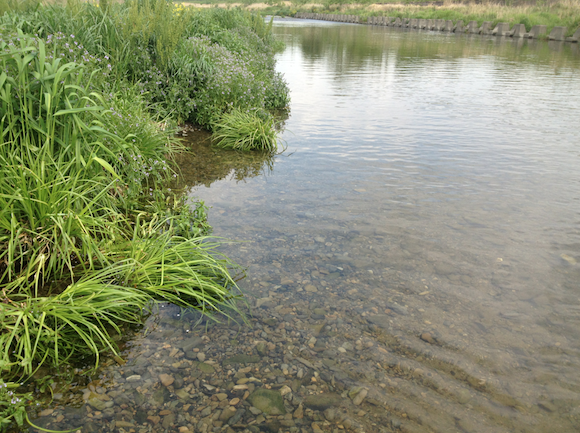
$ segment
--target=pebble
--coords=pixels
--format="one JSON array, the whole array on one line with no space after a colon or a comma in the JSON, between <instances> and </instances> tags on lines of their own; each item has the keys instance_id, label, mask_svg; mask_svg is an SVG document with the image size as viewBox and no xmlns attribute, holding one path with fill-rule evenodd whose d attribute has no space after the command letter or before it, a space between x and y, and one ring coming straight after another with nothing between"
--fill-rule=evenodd
<instances>
[{"instance_id":1,"label":"pebble","mask_svg":"<svg viewBox=\"0 0 580 433\"><path fill-rule=\"evenodd\" d=\"M159 379L163 385L167 387L174 383L175 380L174 377L168 374L164 373L163 373L159 375Z\"/></svg>"}]
</instances>

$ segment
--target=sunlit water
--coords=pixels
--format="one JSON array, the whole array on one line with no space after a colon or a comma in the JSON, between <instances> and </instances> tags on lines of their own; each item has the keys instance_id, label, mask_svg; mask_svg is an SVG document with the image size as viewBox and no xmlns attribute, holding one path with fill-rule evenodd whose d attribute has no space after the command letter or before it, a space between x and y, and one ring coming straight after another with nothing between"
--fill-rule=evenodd
<instances>
[{"instance_id":1,"label":"sunlit water","mask_svg":"<svg viewBox=\"0 0 580 433\"><path fill-rule=\"evenodd\" d=\"M580 58L577 45L477 36L473 37L301 20L277 20L273 30L288 46L278 57L278 67L290 84L292 104L284 135L286 151L272 160L209 149L207 143L194 143L197 159L184 161L182 167L190 195L201 198L211 207L210 220L216 235L248 242L229 246L225 253L247 268L248 277L239 283L257 315L253 325L270 332L272 323L285 322L284 335L305 335L303 344L289 347L283 358L300 357L348 384L366 387L369 397L355 409L346 393L344 407L365 431L454 432L580 432ZM210 330L206 351L232 350L223 341L220 349L210 349L220 334ZM134 347L148 347L147 335L135 341ZM321 323L326 324L327 334L312 331ZM323 343L315 347L311 335ZM310 423L299 427L312 432ZM328 431L339 427L329 422Z\"/></svg>"}]
</instances>

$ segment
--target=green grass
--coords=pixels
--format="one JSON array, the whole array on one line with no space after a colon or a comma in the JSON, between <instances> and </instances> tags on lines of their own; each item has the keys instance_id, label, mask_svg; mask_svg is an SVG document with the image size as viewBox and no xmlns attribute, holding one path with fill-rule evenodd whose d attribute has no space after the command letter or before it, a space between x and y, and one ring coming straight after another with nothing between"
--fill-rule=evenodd
<instances>
[{"instance_id":1,"label":"green grass","mask_svg":"<svg viewBox=\"0 0 580 433\"><path fill-rule=\"evenodd\" d=\"M102 351L116 351L114 339L126 325L139 323L155 302L171 302L186 308L195 308L208 315L225 309L237 316L236 300L239 292L231 275L238 267L216 251L222 241L202 236L208 232L205 209L200 203L194 207L165 193L162 186L174 173L166 159L183 149L167 128L167 119L155 119L135 84L113 93L102 93L109 88L99 81L103 69L95 68L96 60L73 43L72 36L58 35L48 40L19 33L5 32L0 47L0 219L0 367L3 377L19 382L29 380L40 366L61 368L71 362L97 364ZM112 66L103 71L107 78L114 77Z\"/></svg>"},{"instance_id":2,"label":"green grass","mask_svg":"<svg viewBox=\"0 0 580 433\"><path fill-rule=\"evenodd\" d=\"M177 175L170 160L184 148L174 137L177 122L192 121L211 129L215 119L225 120L224 113L262 112L262 117L247 119L237 132L247 144L276 151L277 138L270 110L288 106L288 87L275 69L274 52L280 48L272 36L271 24L244 11L199 11L158 0L132 0L94 4L70 0L66 3L43 6L34 1L0 1L0 57L0 306L0 371L4 379L19 383L35 380L34 373L42 367L65 369L70 365L97 366L102 352L117 352L115 341L131 326L141 323L158 302L169 302L211 316L218 311L231 318L245 320L237 308L240 292L234 281L241 269L218 251L224 240L208 237L207 208L200 202L193 204L169 192L165 185ZM30 397L1 389L0 394L0 426L26 421L25 406Z\"/></svg>"},{"instance_id":3,"label":"green grass","mask_svg":"<svg viewBox=\"0 0 580 433\"><path fill-rule=\"evenodd\" d=\"M254 150L259 150L271 152L276 152L278 149L278 134L275 128L275 123L274 118L270 115L262 115L254 111L243 111L235 109L230 112L223 115L219 120L214 123L213 128L214 132L212 138L214 145L219 147L245 151Z\"/></svg>"}]
</instances>

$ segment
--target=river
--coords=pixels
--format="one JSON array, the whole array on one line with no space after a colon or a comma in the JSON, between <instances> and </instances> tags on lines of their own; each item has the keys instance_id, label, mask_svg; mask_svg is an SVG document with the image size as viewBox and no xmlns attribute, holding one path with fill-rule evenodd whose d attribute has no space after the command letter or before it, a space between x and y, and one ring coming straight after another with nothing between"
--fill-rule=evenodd
<instances>
[{"instance_id":1,"label":"river","mask_svg":"<svg viewBox=\"0 0 580 433\"><path fill-rule=\"evenodd\" d=\"M292 103L283 134L286 150L275 158L210 149L205 133L196 133L191 141L197 158L184 158L181 166L189 195L206 201L215 235L242 241L228 246L224 252L247 269L247 277L239 282L251 308L248 324L193 324L196 316L168 306L149 320L146 329L124 347L125 366L106 361L97 379L76 389L76 399L57 392L56 401L61 408L38 419L49 427L64 427L54 421L61 414L84 423L86 431L186 431L393 432L580 432L580 90L580 56L577 44L463 35L303 20L277 19L273 31L287 46L278 56L278 67L290 84ZM269 413L248 400L257 388L283 394L284 407Z\"/></svg>"}]
</instances>

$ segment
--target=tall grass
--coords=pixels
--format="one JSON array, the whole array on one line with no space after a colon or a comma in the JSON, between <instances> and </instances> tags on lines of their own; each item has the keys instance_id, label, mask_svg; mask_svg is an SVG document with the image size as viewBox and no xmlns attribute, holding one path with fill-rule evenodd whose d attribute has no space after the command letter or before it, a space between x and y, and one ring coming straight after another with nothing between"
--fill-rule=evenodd
<instances>
[{"instance_id":1,"label":"tall grass","mask_svg":"<svg viewBox=\"0 0 580 433\"><path fill-rule=\"evenodd\" d=\"M235 309L236 286L230 274L235 266L215 251L219 242L199 236L204 232L203 209L192 209L156 190L156 183L167 179L172 171L165 158L180 149L147 111L135 88L107 95L95 89L95 77L101 71L88 69L95 61L87 57L87 65L66 59L75 55L73 48L65 55L60 52L64 39L50 43L21 33L6 36L0 46L0 255L0 370L4 376L26 381L41 364L56 367L73 360L97 362L101 350L116 350L113 338L125 324L138 323L153 301L171 302L209 314L223 307Z\"/></svg>"},{"instance_id":2,"label":"tall grass","mask_svg":"<svg viewBox=\"0 0 580 433\"><path fill-rule=\"evenodd\" d=\"M278 148L278 135L276 131L273 117L265 113L261 113L254 111L243 111L235 109L230 112L223 115L213 125L214 132L212 139L215 145L220 147L246 151L249 150L259 150L271 152L276 152Z\"/></svg>"}]
</instances>

